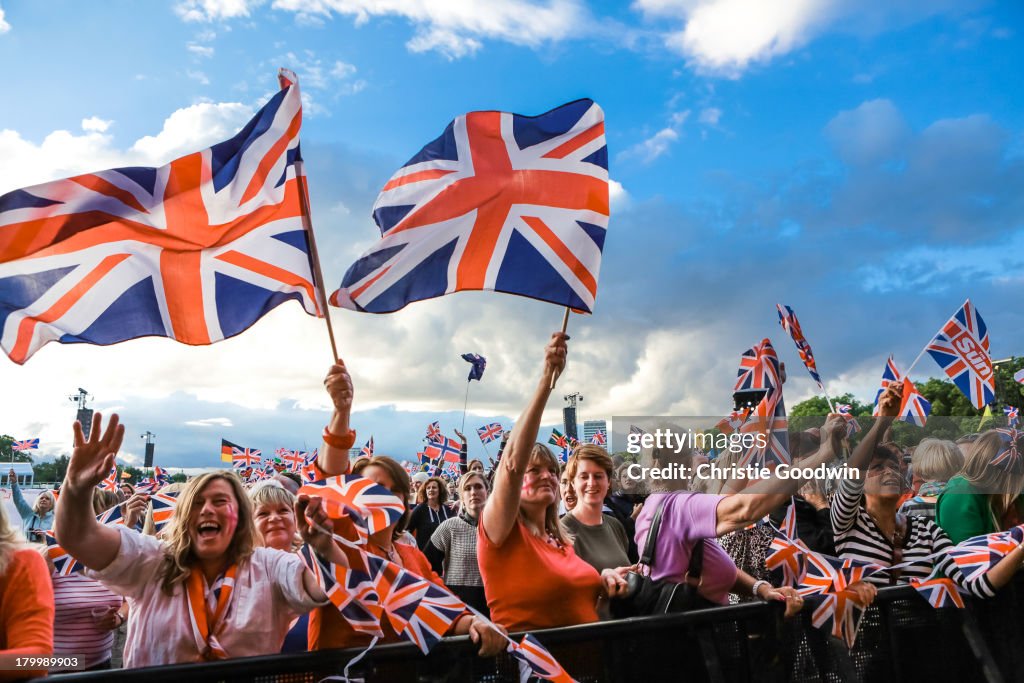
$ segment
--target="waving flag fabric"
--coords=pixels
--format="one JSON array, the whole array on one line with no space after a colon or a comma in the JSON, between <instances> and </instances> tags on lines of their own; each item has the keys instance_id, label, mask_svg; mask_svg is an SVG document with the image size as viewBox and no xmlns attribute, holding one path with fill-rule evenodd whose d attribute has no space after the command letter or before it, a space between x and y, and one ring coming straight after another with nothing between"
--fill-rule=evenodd
<instances>
[{"instance_id":1,"label":"waving flag fabric","mask_svg":"<svg viewBox=\"0 0 1024 683\"><path fill-rule=\"evenodd\" d=\"M456 118L437 139L425 146L385 184L372 211L383 238L350 267L337 291L331 295L331 304L364 312L385 313L401 309L409 303L466 290L491 290L527 296L591 313L593 309L609 212L607 160L603 112L595 103L584 98L535 117L492 111L473 112Z\"/></svg>"},{"instance_id":2,"label":"waving flag fabric","mask_svg":"<svg viewBox=\"0 0 1024 683\"><path fill-rule=\"evenodd\" d=\"M153 476L157 483L161 485L168 485L171 481L171 476L167 470L161 467L153 465Z\"/></svg>"},{"instance_id":3,"label":"waving flag fabric","mask_svg":"<svg viewBox=\"0 0 1024 683\"><path fill-rule=\"evenodd\" d=\"M552 429L552 431L548 443L564 449L568 447L568 438L557 429Z\"/></svg>"},{"instance_id":4,"label":"waving flag fabric","mask_svg":"<svg viewBox=\"0 0 1024 683\"><path fill-rule=\"evenodd\" d=\"M742 353L735 391L766 390L765 394L739 429L741 433L755 435L751 444L739 458L739 466L751 464L770 467L789 462L788 421L784 405L779 360L769 339L763 339L760 343ZM756 439L757 435L762 435L762 439Z\"/></svg>"},{"instance_id":5,"label":"waving flag fabric","mask_svg":"<svg viewBox=\"0 0 1024 683\"><path fill-rule=\"evenodd\" d=\"M153 521L157 534L171 521L176 508L178 492L168 492L164 491L154 494L150 498Z\"/></svg>"},{"instance_id":6,"label":"waving flag fabric","mask_svg":"<svg viewBox=\"0 0 1024 683\"><path fill-rule=\"evenodd\" d=\"M592 445L598 445L602 446L606 445L607 441L607 433L603 430L598 430L593 433L591 440Z\"/></svg>"},{"instance_id":7,"label":"waving flag fabric","mask_svg":"<svg viewBox=\"0 0 1024 683\"><path fill-rule=\"evenodd\" d=\"M374 455L374 440L372 434L371 436L364 446L360 449L359 457L363 457L372 458Z\"/></svg>"},{"instance_id":8,"label":"waving flag fabric","mask_svg":"<svg viewBox=\"0 0 1024 683\"><path fill-rule=\"evenodd\" d=\"M909 378L903 378L903 393L900 408L899 419L924 428L931 409L931 404L919 393L914 385Z\"/></svg>"},{"instance_id":9,"label":"waving flag fabric","mask_svg":"<svg viewBox=\"0 0 1024 683\"><path fill-rule=\"evenodd\" d=\"M39 447L40 438L34 438L32 439L18 441L14 441L11 446L13 451L18 452L23 452L31 450L37 450Z\"/></svg>"},{"instance_id":10,"label":"waving flag fabric","mask_svg":"<svg viewBox=\"0 0 1024 683\"><path fill-rule=\"evenodd\" d=\"M769 393L764 398L769 398L774 391L781 386L778 357L769 339L764 339L759 343L742 353L734 391L765 390Z\"/></svg>"},{"instance_id":11,"label":"waving flag fabric","mask_svg":"<svg viewBox=\"0 0 1024 683\"><path fill-rule=\"evenodd\" d=\"M1017 371L1013 376L1014 381L1024 384L1024 369L1020 369L1022 370Z\"/></svg>"},{"instance_id":12,"label":"waving flag fabric","mask_svg":"<svg viewBox=\"0 0 1024 683\"><path fill-rule=\"evenodd\" d=\"M504 432L502 425L499 423L491 423L478 428L477 432L482 444L487 444L499 439L503 436Z\"/></svg>"},{"instance_id":13,"label":"waving flag fabric","mask_svg":"<svg viewBox=\"0 0 1024 683\"><path fill-rule=\"evenodd\" d=\"M386 488L367 478L355 475L342 475L303 485L298 492L322 497L328 515L335 519L353 512L365 521L366 532L370 535L398 522L404 513L405 509L404 503Z\"/></svg>"},{"instance_id":14,"label":"waving flag fabric","mask_svg":"<svg viewBox=\"0 0 1024 683\"><path fill-rule=\"evenodd\" d=\"M879 416L879 401L881 396L889 385L893 383L902 381L902 377L900 372L896 366L892 355L889 355L885 368L884 367L879 390L877 391L874 403L874 407L873 416Z\"/></svg>"},{"instance_id":15,"label":"waving flag fabric","mask_svg":"<svg viewBox=\"0 0 1024 683\"><path fill-rule=\"evenodd\" d=\"M429 442L440 441L443 437L438 421L434 421L428 425L426 433L426 440Z\"/></svg>"},{"instance_id":16,"label":"waving flag fabric","mask_svg":"<svg viewBox=\"0 0 1024 683\"><path fill-rule=\"evenodd\" d=\"M801 359L812 378L817 384L820 390L824 390L823 384L817 369L812 350L803 333L795 313L791 307L777 304L779 319L780 324L793 340L796 346Z\"/></svg>"},{"instance_id":17,"label":"waving flag fabric","mask_svg":"<svg viewBox=\"0 0 1024 683\"><path fill-rule=\"evenodd\" d=\"M1008 427L1013 428L1017 428L1019 421L1019 409L1015 406L1007 406L1003 409L1008 421Z\"/></svg>"},{"instance_id":18,"label":"waving flag fabric","mask_svg":"<svg viewBox=\"0 0 1024 683\"><path fill-rule=\"evenodd\" d=\"M739 429L747 420L751 412L750 408L745 408L741 410L732 410L729 415L724 418L716 424L716 428L724 434L728 435Z\"/></svg>"},{"instance_id":19,"label":"waving flag fabric","mask_svg":"<svg viewBox=\"0 0 1024 683\"><path fill-rule=\"evenodd\" d=\"M210 344L241 333L274 307L290 299L297 299L309 314L318 315L307 237L302 227L296 164L299 159L300 95L293 75L282 71L281 89L235 137L179 159L159 168L118 168L45 183L0 195L0 347L19 365L48 342L110 344L145 336L164 336L193 346Z\"/></svg>"},{"instance_id":20,"label":"waving flag fabric","mask_svg":"<svg viewBox=\"0 0 1024 683\"><path fill-rule=\"evenodd\" d=\"M424 452L429 459L438 463L447 462L457 463L460 461L461 447L461 443L448 437L442 436L441 440L431 442L425 447Z\"/></svg>"},{"instance_id":21,"label":"waving flag fabric","mask_svg":"<svg viewBox=\"0 0 1024 683\"><path fill-rule=\"evenodd\" d=\"M107 477L96 487L107 491L116 492L118 483L117 478L117 467L114 465Z\"/></svg>"},{"instance_id":22,"label":"waving flag fabric","mask_svg":"<svg viewBox=\"0 0 1024 683\"><path fill-rule=\"evenodd\" d=\"M965 540L949 550L949 554L954 560L964 575L966 581L972 581L987 572L1007 554L1016 548L1024 539L1024 526L1016 526L1007 531L980 535Z\"/></svg>"},{"instance_id":23,"label":"waving flag fabric","mask_svg":"<svg viewBox=\"0 0 1024 683\"><path fill-rule=\"evenodd\" d=\"M260 450L243 447L228 441L222 439L222 455L226 449L230 449L230 456L234 469L238 470L242 470L259 465L262 461Z\"/></svg>"},{"instance_id":24,"label":"waving flag fabric","mask_svg":"<svg viewBox=\"0 0 1024 683\"><path fill-rule=\"evenodd\" d=\"M531 634L525 634L519 643L511 643L508 650L513 656L528 666L533 675L556 683L576 683L575 679L571 677L544 646Z\"/></svg>"},{"instance_id":25,"label":"waving flag fabric","mask_svg":"<svg viewBox=\"0 0 1024 683\"><path fill-rule=\"evenodd\" d=\"M288 470L292 472L298 472L301 467L306 461L306 454L297 450L291 450L284 448L276 450L276 454L284 462Z\"/></svg>"},{"instance_id":26,"label":"waving flag fabric","mask_svg":"<svg viewBox=\"0 0 1024 683\"><path fill-rule=\"evenodd\" d=\"M933 578L922 581L918 579L911 579L910 583L920 595L926 599L934 608L943 608L951 605L960 608L964 608L964 602L960 590L951 579L945 577Z\"/></svg>"},{"instance_id":27,"label":"waving flag fabric","mask_svg":"<svg viewBox=\"0 0 1024 683\"><path fill-rule=\"evenodd\" d=\"M462 354L462 359L472 364L468 376L467 381L475 380L480 381L486 367L486 359L481 355L468 353L466 354Z\"/></svg>"},{"instance_id":28,"label":"waving flag fabric","mask_svg":"<svg viewBox=\"0 0 1024 683\"><path fill-rule=\"evenodd\" d=\"M926 348L929 354L977 409L982 409L995 399L995 377L989 351L990 343L986 324L968 299L936 335Z\"/></svg>"}]
</instances>

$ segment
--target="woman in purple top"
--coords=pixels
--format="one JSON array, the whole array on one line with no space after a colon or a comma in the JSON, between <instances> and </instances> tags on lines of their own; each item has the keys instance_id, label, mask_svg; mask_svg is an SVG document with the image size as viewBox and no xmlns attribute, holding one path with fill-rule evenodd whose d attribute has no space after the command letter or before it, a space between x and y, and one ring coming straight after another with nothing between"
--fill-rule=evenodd
<instances>
[{"instance_id":1,"label":"woman in purple top","mask_svg":"<svg viewBox=\"0 0 1024 683\"><path fill-rule=\"evenodd\" d=\"M643 477L642 483L651 491L636 522L636 541L641 554L649 527L659 506L664 506L651 575L653 579L683 583L690 565L690 557L697 543L704 542L703 559L699 595L712 603L727 604L729 592L785 602L787 616L799 612L804 600L790 587L774 588L766 581L758 581L738 568L718 543L705 542L754 523L783 503L807 481L800 479L783 479L773 476L747 486L739 494L715 495L687 491L688 477L664 478ZM801 468L813 468L832 460L839 451L841 439L845 433L845 422L841 416L831 415L823 428L823 443L818 452L801 462ZM676 471L692 472L692 451L686 447L679 453L665 449L653 449L647 453L640 468L632 467L639 474L645 473L642 468L662 468L677 466Z\"/></svg>"}]
</instances>

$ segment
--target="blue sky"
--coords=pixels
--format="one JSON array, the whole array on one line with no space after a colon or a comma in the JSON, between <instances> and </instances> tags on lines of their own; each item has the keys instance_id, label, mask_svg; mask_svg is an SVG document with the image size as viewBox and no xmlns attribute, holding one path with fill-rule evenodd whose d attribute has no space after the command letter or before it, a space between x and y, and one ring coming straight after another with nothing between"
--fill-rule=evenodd
<instances>
[{"instance_id":1,"label":"blue sky","mask_svg":"<svg viewBox=\"0 0 1024 683\"><path fill-rule=\"evenodd\" d=\"M389 175L457 115L482 108L536 114L581 96L592 97L606 112L613 205L595 316L573 319L571 362L546 419L554 425L562 393L584 393L583 417L653 414L717 414L726 409L739 352L770 335L784 361L799 362L776 322L774 303L789 303L799 313L830 391L870 397L888 353L906 366L951 312L970 296L990 326L995 357L1020 354L1024 198L1024 97L1019 86L1024 11L1017 2L914 0L864 3L847 0L637 0L631 3L566 0L493 0L476 3L350 0L189 0L93 3L0 1L0 62L8 66L0 118L0 193L67 174L130 163L157 165L231 135L274 90L277 66L295 69L306 97L303 144L327 280L335 283L375 236L369 207ZM184 348L164 340L142 340L107 348L46 347L23 367L0 362L0 385L23 387L0 399L0 430L20 438L41 435L45 455L66 451L72 412L65 396L81 385L96 395L95 408L120 410L131 432L157 432L158 463L173 466L211 466L221 437L263 449L314 443L327 414L320 382L330 360L321 323L283 306L243 336L206 349ZM416 451L425 423L437 415L448 429L460 424L466 369L458 354L473 350L490 358L488 374L470 393L470 427L496 419L510 425L532 388L544 338L561 320L556 308L500 295L458 294L377 318L334 310L343 355L355 372L360 440L374 433L379 451L406 458ZM810 397L813 386L802 372L792 372L787 401ZM132 440L124 455L129 462L143 449ZM926 360L919 378L938 373Z\"/></svg>"}]
</instances>

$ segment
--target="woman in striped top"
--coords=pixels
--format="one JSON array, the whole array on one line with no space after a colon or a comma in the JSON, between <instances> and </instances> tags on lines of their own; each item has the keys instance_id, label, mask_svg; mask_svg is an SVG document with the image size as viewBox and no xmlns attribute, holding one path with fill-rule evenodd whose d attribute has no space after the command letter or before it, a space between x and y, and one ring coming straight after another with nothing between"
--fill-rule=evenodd
<instances>
[{"instance_id":1,"label":"woman in striped top","mask_svg":"<svg viewBox=\"0 0 1024 683\"><path fill-rule=\"evenodd\" d=\"M831 516L837 553L841 557L879 564L888 567L905 562L911 563L902 569L879 572L867 578L868 582L878 585L889 585L912 579L926 579L934 573L944 574L978 597L992 597L997 589L1006 584L1024 561L1024 549L1020 546L1009 553L987 573L971 581L967 581L947 551L954 546L941 528L928 518L898 514L897 509L906 484L900 466L901 455L897 449L879 443L881 436L890 426L898 413L902 389L899 385L891 385L879 401L880 415L857 446L848 464L848 468L859 470L859 478L841 479L831 507Z\"/></svg>"},{"instance_id":2,"label":"woman in striped top","mask_svg":"<svg viewBox=\"0 0 1024 683\"><path fill-rule=\"evenodd\" d=\"M122 612L123 598L104 587L99 581L87 577L80 573L73 573L65 576L51 575L56 610L54 621L54 653L58 655L76 654L85 658L75 670L101 670L111 668L111 657L115 631L126 620Z\"/></svg>"}]
</instances>

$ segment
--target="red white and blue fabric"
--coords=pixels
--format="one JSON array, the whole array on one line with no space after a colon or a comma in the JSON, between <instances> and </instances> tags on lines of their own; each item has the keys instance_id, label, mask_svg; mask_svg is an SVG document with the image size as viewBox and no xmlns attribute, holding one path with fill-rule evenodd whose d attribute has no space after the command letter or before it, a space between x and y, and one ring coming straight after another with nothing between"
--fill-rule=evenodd
<instances>
[{"instance_id":1,"label":"red white and blue fabric","mask_svg":"<svg viewBox=\"0 0 1024 683\"><path fill-rule=\"evenodd\" d=\"M354 514L365 524L365 533L371 535L397 523L405 512L405 504L388 489L367 478L356 475L340 475L303 485L299 490L300 494L322 497L327 514L335 519Z\"/></svg>"},{"instance_id":2,"label":"red white and blue fabric","mask_svg":"<svg viewBox=\"0 0 1024 683\"><path fill-rule=\"evenodd\" d=\"M801 359L812 378L817 384L820 390L824 390L823 384L820 375L817 370L812 350L803 333L799 322L793 309L787 305L777 304L780 325L789 335L795 344Z\"/></svg>"},{"instance_id":3,"label":"red white and blue fabric","mask_svg":"<svg viewBox=\"0 0 1024 683\"><path fill-rule=\"evenodd\" d=\"M861 430L861 427L852 414L852 406L849 404L836 403L835 407L839 415L843 416L843 417L846 422L847 432L847 436L851 436Z\"/></svg>"},{"instance_id":4,"label":"red white and blue fabric","mask_svg":"<svg viewBox=\"0 0 1024 683\"><path fill-rule=\"evenodd\" d=\"M40 440L39 438L34 438L20 441L14 441L11 446L12 450L16 452L21 452L38 449Z\"/></svg>"},{"instance_id":5,"label":"red white and blue fabric","mask_svg":"<svg viewBox=\"0 0 1024 683\"><path fill-rule=\"evenodd\" d=\"M440 441L443 437L438 420L428 424L426 435L426 440L429 442Z\"/></svg>"},{"instance_id":6,"label":"red white and blue fabric","mask_svg":"<svg viewBox=\"0 0 1024 683\"><path fill-rule=\"evenodd\" d=\"M478 428L477 431L479 437L482 444L487 444L499 439L503 436L504 432L502 425L499 423L491 423Z\"/></svg>"},{"instance_id":7,"label":"red white and blue fabric","mask_svg":"<svg viewBox=\"0 0 1024 683\"><path fill-rule=\"evenodd\" d=\"M732 410L729 415L724 418L716 424L716 428L724 434L728 435L739 429L747 420L751 412L751 408L744 408L740 410Z\"/></svg>"},{"instance_id":8,"label":"red white and blue fabric","mask_svg":"<svg viewBox=\"0 0 1024 683\"><path fill-rule=\"evenodd\" d=\"M409 303L467 290L492 290L526 296L592 313L609 215L608 173L603 111L593 102L584 98L535 117L492 111L472 112L452 120L442 135L424 147L388 180L374 204L373 215L383 238L348 269L338 290L331 295L331 304L364 312L383 313L399 310Z\"/></svg>"},{"instance_id":9,"label":"red white and blue fabric","mask_svg":"<svg viewBox=\"0 0 1024 683\"><path fill-rule=\"evenodd\" d=\"M576 683L575 679L572 678L544 646L531 634L525 634L519 643L511 642L508 648L508 652L528 666L534 676L556 683Z\"/></svg>"},{"instance_id":10,"label":"red white and blue fabric","mask_svg":"<svg viewBox=\"0 0 1024 683\"><path fill-rule=\"evenodd\" d=\"M951 606L961 608L965 606L960 590L952 580L946 577L933 577L926 580L912 579L910 582L917 592L935 608L941 608Z\"/></svg>"},{"instance_id":11,"label":"red white and blue fabric","mask_svg":"<svg viewBox=\"0 0 1024 683\"><path fill-rule=\"evenodd\" d=\"M1007 429L995 429L994 431L999 434L1002 442L1000 449L992 460L991 465L1012 473L1019 473L1024 463L1019 448L1019 444L1022 434L1014 428Z\"/></svg>"},{"instance_id":12,"label":"red white and blue fabric","mask_svg":"<svg viewBox=\"0 0 1024 683\"><path fill-rule=\"evenodd\" d=\"M769 340L765 339L742 354L735 390L764 389L766 393L739 430L742 434L754 434L751 445L740 455L739 462L740 467L751 464L772 468L780 464L788 464L790 460L788 437L788 424L781 386L781 378L778 358ZM763 435L760 440L756 435Z\"/></svg>"},{"instance_id":13,"label":"red white and blue fabric","mask_svg":"<svg viewBox=\"0 0 1024 683\"><path fill-rule=\"evenodd\" d=\"M1017 371L1013 376L1014 381L1020 383L1024 384L1024 369L1020 369L1022 370Z\"/></svg>"},{"instance_id":14,"label":"red white and blue fabric","mask_svg":"<svg viewBox=\"0 0 1024 683\"><path fill-rule=\"evenodd\" d=\"M919 393L914 384L910 380L908 376L902 380L903 390L899 414L899 419L916 425L924 428L931 409L931 404L923 395Z\"/></svg>"},{"instance_id":15,"label":"red white and blue fabric","mask_svg":"<svg viewBox=\"0 0 1024 683\"><path fill-rule=\"evenodd\" d=\"M847 592L849 586L885 568L875 564L867 563L847 558L841 559L807 551L805 557L803 584L797 591L802 595L820 595L822 600L812 614L812 625L818 628L827 628L833 636L840 638L851 648L854 643L857 630L856 626L857 618L864 611L853 602L851 593Z\"/></svg>"},{"instance_id":16,"label":"red white and blue fabric","mask_svg":"<svg viewBox=\"0 0 1024 683\"><path fill-rule=\"evenodd\" d=\"M300 468L306 461L306 454L297 450L291 450L284 448L276 450L276 455L281 458L290 472L298 472Z\"/></svg>"},{"instance_id":17,"label":"red white and blue fabric","mask_svg":"<svg viewBox=\"0 0 1024 683\"><path fill-rule=\"evenodd\" d=\"M734 387L734 392L754 390L764 390L768 392L767 399L781 384L778 357L769 339L765 339L742 353L739 367L737 373L737 380Z\"/></svg>"},{"instance_id":18,"label":"red white and blue fabric","mask_svg":"<svg viewBox=\"0 0 1024 683\"><path fill-rule=\"evenodd\" d=\"M260 464L262 460L260 450L242 447L232 447L232 461L234 469L246 469Z\"/></svg>"},{"instance_id":19,"label":"red white and blue fabric","mask_svg":"<svg viewBox=\"0 0 1024 683\"><path fill-rule=\"evenodd\" d=\"M161 485L168 485L171 481L171 476L168 471L163 468L158 466L154 466L153 471L153 476L157 483Z\"/></svg>"},{"instance_id":20,"label":"red white and blue fabric","mask_svg":"<svg viewBox=\"0 0 1024 683\"><path fill-rule=\"evenodd\" d=\"M105 479L101 481L97 487L107 491L116 492L118 488L118 478L116 464Z\"/></svg>"},{"instance_id":21,"label":"red white and blue fabric","mask_svg":"<svg viewBox=\"0 0 1024 683\"><path fill-rule=\"evenodd\" d=\"M172 519L176 508L178 492L159 492L150 497L153 521L156 532L159 533Z\"/></svg>"},{"instance_id":22,"label":"red white and blue fabric","mask_svg":"<svg viewBox=\"0 0 1024 683\"><path fill-rule=\"evenodd\" d=\"M461 447L461 443L448 437L442 436L441 440L431 442L425 447L424 452L429 459L440 465L444 462L449 462L458 463L460 459Z\"/></svg>"},{"instance_id":23,"label":"red white and blue fabric","mask_svg":"<svg viewBox=\"0 0 1024 683\"><path fill-rule=\"evenodd\" d=\"M986 573L1007 554L1016 548L1024 539L1024 526L1017 526L1007 531L981 535L967 539L949 550L949 554L954 560L964 575L966 581L971 581Z\"/></svg>"},{"instance_id":24,"label":"red white and blue fabric","mask_svg":"<svg viewBox=\"0 0 1024 683\"><path fill-rule=\"evenodd\" d=\"M874 402L874 410L872 415L876 417L880 415L879 408L879 401L882 394L889 385L893 383L902 381L902 376L896 365L891 354L887 360L881 380L880 387L876 394Z\"/></svg>"},{"instance_id":25,"label":"red white and blue fabric","mask_svg":"<svg viewBox=\"0 0 1024 683\"><path fill-rule=\"evenodd\" d=\"M319 474L314 462L308 462L300 467L300 476L304 482L314 482L318 480Z\"/></svg>"},{"instance_id":26,"label":"red white and blue fabric","mask_svg":"<svg viewBox=\"0 0 1024 683\"><path fill-rule=\"evenodd\" d=\"M372 579L365 566L351 568L332 564L321 558L308 547L304 545L300 550L300 554L331 602L354 630L378 637L384 636L380 627L382 612Z\"/></svg>"},{"instance_id":27,"label":"red white and blue fabric","mask_svg":"<svg viewBox=\"0 0 1024 683\"><path fill-rule=\"evenodd\" d=\"M151 493L160 487L156 480L150 477L147 477L140 480L135 487L136 492L141 493Z\"/></svg>"},{"instance_id":28,"label":"red white and blue fabric","mask_svg":"<svg viewBox=\"0 0 1024 683\"><path fill-rule=\"evenodd\" d=\"M304 459L305 464L313 463L317 460L318 454L318 448L314 448L312 451L306 452L301 453Z\"/></svg>"},{"instance_id":29,"label":"red white and blue fabric","mask_svg":"<svg viewBox=\"0 0 1024 683\"><path fill-rule=\"evenodd\" d=\"M607 442L607 436L605 430L596 430L591 437L591 444L596 445L604 446Z\"/></svg>"},{"instance_id":30,"label":"red white and blue fabric","mask_svg":"<svg viewBox=\"0 0 1024 683\"><path fill-rule=\"evenodd\" d=\"M783 585L796 586L802 581L804 572L803 556L809 549L797 536L795 504L792 498L780 528L775 530L765 562L766 566L770 571L781 567L783 574Z\"/></svg>"},{"instance_id":31,"label":"red white and blue fabric","mask_svg":"<svg viewBox=\"0 0 1024 683\"><path fill-rule=\"evenodd\" d=\"M359 457L373 458L374 454L374 439L372 435L371 436L364 446L360 449Z\"/></svg>"},{"instance_id":32,"label":"red white and blue fabric","mask_svg":"<svg viewBox=\"0 0 1024 683\"><path fill-rule=\"evenodd\" d=\"M1015 428L1019 425L1019 409L1015 406L1006 406L1003 410L1008 422L1008 427Z\"/></svg>"},{"instance_id":33,"label":"red white and blue fabric","mask_svg":"<svg viewBox=\"0 0 1024 683\"><path fill-rule=\"evenodd\" d=\"M995 399L995 376L989 352L990 343L986 323L968 299L937 334L927 347L927 351L976 409L982 409Z\"/></svg>"},{"instance_id":34,"label":"red white and blue fabric","mask_svg":"<svg viewBox=\"0 0 1024 683\"><path fill-rule=\"evenodd\" d=\"M466 381L476 380L480 381L485 370L486 366L486 358L478 354L468 353L461 355L462 359L472 364Z\"/></svg>"},{"instance_id":35,"label":"red white and blue fabric","mask_svg":"<svg viewBox=\"0 0 1024 683\"><path fill-rule=\"evenodd\" d=\"M84 566L79 563L59 545L52 530L44 532L44 539L46 546L46 556L53 564L57 575L64 576L84 570ZM125 521L118 504L95 517L99 523L112 527L123 526Z\"/></svg>"},{"instance_id":36,"label":"red white and blue fabric","mask_svg":"<svg viewBox=\"0 0 1024 683\"><path fill-rule=\"evenodd\" d=\"M281 89L235 137L157 168L119 168L76 176L18 190L0 196L0 347L19 365L50 341L107 345L144 336L163 336L191 345L210 344L241 333L274 307L290 299L298 300L309 314L319 315L306 233L302 227L299 190L295 161L299 161L300 95L293 75L282 72Z\"/></svg>"}]
</instances>

